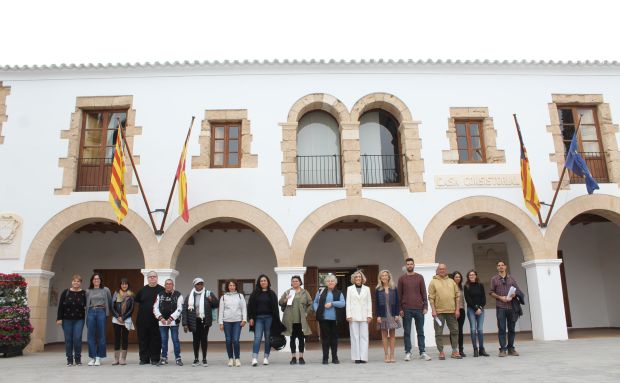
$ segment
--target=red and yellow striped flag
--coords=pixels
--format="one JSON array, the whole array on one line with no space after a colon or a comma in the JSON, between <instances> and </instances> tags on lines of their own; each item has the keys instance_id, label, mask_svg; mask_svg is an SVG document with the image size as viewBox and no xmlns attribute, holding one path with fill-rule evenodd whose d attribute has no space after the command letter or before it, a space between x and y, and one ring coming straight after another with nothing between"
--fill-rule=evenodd
<instances>
[{"instance_id":1,"label":"red and yellow striped flag","mask_svg":"<svg viewBox=\"0 0 620 383\"><path fill-rule=\"evenodd\" d=\"M119 125L116 140L115 150L113 159L110 184L109 189L109 201L117 217L117 221L120 226L122 219L127 215L128 207L124 182L125 166L120 123Z\"/></svg>"},{"instance_id":2,"label":"red and yellow striped flag","mask_svg":"<svg viewBox=\"0 0 620 383\"><path fill-rule=\"evenodd\" d=\"M177 180L178 192L178 197L179 201L178 206L179 210L179 214L186 223L189 219L189 212L187 198L187 183L185 169L186 158L187 144L187 139L183 148L180 160L178 166L176 176Z\"/></svg>"},{"instance_id":3,"label":"red and yellow striped flag","mask_svg":"<svg viewBox=\"0 0 620 383\"><path fill-rule=\"evenodd\" d=\"M521 176L522 186L525 204L529 211L540 219L540 204L531 175L528 156L523 141L519 125L516 119L516 116L514 116L520 143L520 147L521 155L520 153Z\"/></svg>"}]
</instances>

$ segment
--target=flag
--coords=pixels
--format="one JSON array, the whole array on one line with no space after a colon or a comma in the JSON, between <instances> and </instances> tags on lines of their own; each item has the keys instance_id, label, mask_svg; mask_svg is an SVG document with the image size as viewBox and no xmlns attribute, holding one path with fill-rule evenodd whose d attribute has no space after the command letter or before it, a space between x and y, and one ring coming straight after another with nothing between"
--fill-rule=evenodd
<instances>
[{"instance_id":1,"label":"flag","mask_svg":"<svg viewBox=\"0 0 620 383\"><path fill-rule=\"evenodd\" d=\"M178 189L178 197L179 201L178 205L179 209L179 214L183 219L184 221L188 222L189 218L189 212L187 198L187 185L185 169L186 158L187 144L187 139L183 148L183 149L177 170L176 177Z\"/></svg>"},{"instance_id":2,"label":"flag","mask_svg":"<svg viewBox=\"0 0 620 383\"><path fill-rule=\"evenodd\" d=\"M520 143L520 156L521 174L522 188L525 204L529 211L536 216L540 216L540 204L531 175L528 156L523 141L520 129L515 116L515 120Z\"/></svg>"},{"instance_id":3,"label":"flag","mask_svg":"<svg viewBox=\"0 0 620 383\"><path fill-rule=\"evenodd\" d=\"M109 201L114 211L117 218L117 222L120 226L122 219L127 215L128 205L126 196L124 180L125 167L120 123L117 132L116 142L112 166L110 183L109 188Z\"/></svg>"},{"instance_id":4,"label":"flag","mask_svg":"<svg viewBox=\"0 0 620 383\"><path fill-rule=\"evenodd\" d=\"M588 194L593 194L594 190L599 189L599 187L597 183L592 176L583 157L578 153L577 136L577 130L572 139L570 147L567 154L565 163L565 167L571 171L576 175L580 177L585 177L586 185L587 190Z\"/></svg>"}]
</instances>

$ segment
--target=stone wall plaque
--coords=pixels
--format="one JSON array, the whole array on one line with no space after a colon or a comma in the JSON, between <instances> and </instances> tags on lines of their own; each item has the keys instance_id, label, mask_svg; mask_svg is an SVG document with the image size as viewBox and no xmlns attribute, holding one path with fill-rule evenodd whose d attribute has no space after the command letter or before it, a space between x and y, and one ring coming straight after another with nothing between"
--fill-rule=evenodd
<instances>
[{"instance_id":1,"label":"stone wall plaque","mask_svg":"<svg viewBox=\"0 0 620 383\"><path fill-rule=\"evenodd\" d=\"M482 175L435 175L435 187L438 189L465 188L517 188L521 187L521 180L519 174L486 174Z\"/></svg>"},{"instance_id":2,"label":"stone wall plaque","mask_svg":"<svg viewBox=\"0 0 620 383\"><path fill-rule=\"evenodd\" d=\"M20 256L20 250L22 227L22 221L21 217L13 213L0 213L0 259L18 259Z\"/></svg>"}]
</instances>

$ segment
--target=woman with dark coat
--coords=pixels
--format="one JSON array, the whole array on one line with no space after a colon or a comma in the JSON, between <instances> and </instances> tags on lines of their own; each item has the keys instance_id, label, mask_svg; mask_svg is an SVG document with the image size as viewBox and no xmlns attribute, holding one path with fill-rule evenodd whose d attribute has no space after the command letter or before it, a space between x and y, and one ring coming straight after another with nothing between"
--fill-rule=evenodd
<instances>
[{"instance_id":1,"label":"woman with dark coat","mask_svg":"<svg viewBox=\"0 0 620 383\"><path fill-rule=\"evenodd\" d=\"M381 270L378 275L378 283L375 289L375 295L377 322L377 329L381 331L382 339L384 350L384 363L395 363L395 330L401 327L399 314L398 293L393 281L392 274L387 270Z\"/></svg>"},{"instance_id":2,"label":"woman with dark coat","mask_svg":"<svg viewBox=\"0 0 620 383\"><path fill-rule=\"evenodd\" d=\"M464 350L463 344L464 338L463 330L465 319L465 304L463 286L463 278L462 274L458 271L454 271L450 276L451 279L453 279L459 289L460 293L460 297L459 310L460 314L458 320L458 330L459 328L458 337L459 355L462 357L466 357Z\"/></svg>"},{"instance_id":3,"label":"woman with dark coat","mask_svg":"<svg viewBox=\"0 0 620 383\"><path fill-rule=\"evenodd\" d=\"M113 315L112 320L114 332L114 361L113 365L126 365L126 360L128 345L128 341L129 331L135 329L131 318L134 306L134 294L130 289L129 283L127 278L121 278L119 290L115 291L112 298L112 305L111 310Z\"/></svg>"},{"instance_id":4,"label":"woman with dark coat","mask_svg":"<svg viewBox=\"0 0 620 383\"><path fill-rule=\"evenodd\" d=\"M254 290L250 296L247 309L250 328L248 329L254 333L254 337L252 359L252 366L258 366L258 355L261 341L264 336L264 354L263 365L268 365L271 345L270 340L271 335L280 335L285 328L280 322L278 300L276 293L271 288L271 284L269 278L264 274L259 276Z\"/></svg>"},{"instance_id":5,"label":"woman with dark coat","mask_svg":"<svg viewBox=\"0 0 620 383\"><path fill-rule=\"evenodd\" d=\"M482 283L480 283L476 270L470 270L467 274L467 279L464 288L464 297L467 304L467 315L470 326L470 332L474 355L474 357L483 356L489 357L484 348L483 333L484 318L485 316L484 307L486 304L486 295L484 287Z\"/></svg>"},{"instance_id":6,"label":"woman with dark coat","mask_svg":"<svg viewBox=\"0 0 620 383\"><path fill-rule=\"evenodd\" d=\"M183 304L182 321L184 332L190 331L192 333L193 341L194 361L192 366L196 367L201 365L199 358L199 350L202 349L202 365L207 368L208 364L206 358L208 345L208 333L213 321L213 310L218 308L219 302L217 296L212 292L204 288L204 280L198 277L193 280L194 287Z\"/></svg>"}]
</instances>

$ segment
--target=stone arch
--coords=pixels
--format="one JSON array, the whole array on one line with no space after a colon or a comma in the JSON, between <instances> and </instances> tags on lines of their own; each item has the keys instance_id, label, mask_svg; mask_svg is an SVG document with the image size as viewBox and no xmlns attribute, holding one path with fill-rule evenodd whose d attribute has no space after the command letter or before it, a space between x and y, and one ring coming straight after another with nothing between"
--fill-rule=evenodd
<instances>
[{"instance_id":1,"label":"stone arch","mask_svg":"<svg viewBox=\"0 0 620 383\"><path fill-rule=\"evenodd\" d=\"M298 123L301 118L307 113L314 110L321 110L325 111L334 117L339 124L350 122L350 116L347 107L337 98L331 95L323 93L313 93L302 97L293 104L288 114L287 123Z\"/></svg>"},{"instance_id":2,"label":"stone arch","mask_svg":"<svg viewBox=\"0 0 620 383\"><path fill-rule=\"evenodd\" d=\"M380 226L394 237L401 247L403 254L403 259L410 257L416 258L422 249L422 244L416 231L406 218L392 207L373 200L361 198L353 200L349 199L333 201L320 207L307 216L299 226L294 235L291 248L291 266L303 266L305 254L310 243L320 230L339 219L347 217L354 218L358 217L366 219Z\"/></svg>"},{"instance_id":3,"label":"stone arch","mask_svg":"<svg viewBox=\"0 0 620 383\"><path fill-rule=\"evenodd\" d=\"M436 252L441 238L444 233L454 221L467 215L476 214L482 214L493 219L503 225L514 235L522 250L525 261L545 258L545 248L542 233L538 227L525 211L511 203L495 197L485 196L473 196L456 201L441 209L431 220L424 231L422 263L434 263L436 258Z\"/></svg>"},{"instance_id":4,"label":"stone arch","mask_svg":"<svg viewBox=\"0 0 620 383\"><path fill-rule=\"evenodd\" d=\"M392 94L380 92L377 92L366 95L357 101L351 110L351 121L358 122L361 116L368 111L375 109L381 109L386 111L393 115L400 124L407 122L412 122L413 118L409 109L404 102Z\"/></svg>"},{"instance_id":5,"label":"stone arch","mask_svg":"<svg viewBox=\"0 0 620 383\"><path fill-rule=\"evenodd\" d=\"M108 202L100 201L90 201L71 206L63 210L50 219L39 231L33 239L26 255L24 269L50 270L58 249L67 238L78 228L86 224L102 220L116 222L116 217ZM158 266L154 262L158 254L158 245L156 237L151 227L146 223L142 217L132 210L129 210L121 224L128 229L137 241L142 251L146 268Z\"/></svg>"},{"instance_id":6,"label":"stone arch","mask_svg":"<svg viewBox=\"0 0 620 383\"><path fill-rule=\"evenodd\" d=\"M600 194L594 194L592 195L584 195L571 200L558 209L551 219L544 236L545 242L547 246L548 258L555 259L562 234L571 220L578 215L584 213L592 213L603 217L609 220L620 228L620 198L615 196Z\"/></svg>"},{"instance_id":7,"label":"stone arch","mask_svg":"<svg viewBox=\"0 0 620 383\"><path fill-rule=\"evenodd\" d=\"M166 230L160 243L160 250L162 267L174 269L183 246L188 239L201 227L212 222L223 219L231 219L243 222L262 234L270 244L274 252L278 267L284 267L289 266L289 245L288 240L282 229L274 219L266 213L258 208L243 202L227 200L221 200L204 203L191 209L189 213L190 219L186 224L179 216Z\"/></svg>"}]
</instances>

